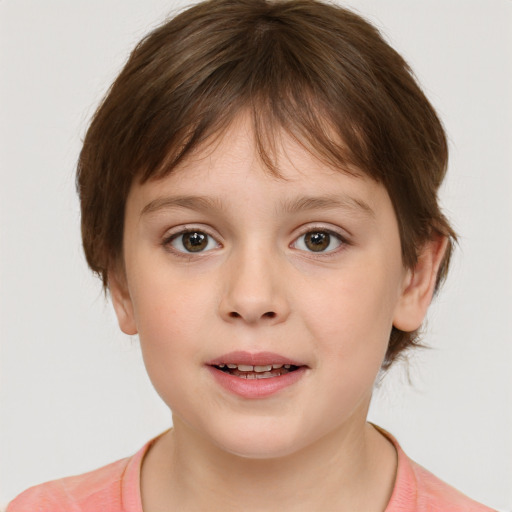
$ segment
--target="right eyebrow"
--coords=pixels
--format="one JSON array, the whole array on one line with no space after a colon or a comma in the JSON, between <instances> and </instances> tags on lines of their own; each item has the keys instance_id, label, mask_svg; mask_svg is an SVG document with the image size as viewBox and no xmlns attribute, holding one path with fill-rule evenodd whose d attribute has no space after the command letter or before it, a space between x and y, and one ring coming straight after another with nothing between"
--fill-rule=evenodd
<instances>
[{"instance_id":1,"label":"right eyebrow","mask_svg":"<svg viewBox=\"0 0 512 512\"><path fill-rule=\"evenodd\" d=\"M214 209L222 210L223 208L222 203L215 198L199 196L188 196L179 196L158 198L149 202L141 211L140 216L166 209L180 208L184 208L199 211L204 211Z\"/></svg>"}]
</instances>

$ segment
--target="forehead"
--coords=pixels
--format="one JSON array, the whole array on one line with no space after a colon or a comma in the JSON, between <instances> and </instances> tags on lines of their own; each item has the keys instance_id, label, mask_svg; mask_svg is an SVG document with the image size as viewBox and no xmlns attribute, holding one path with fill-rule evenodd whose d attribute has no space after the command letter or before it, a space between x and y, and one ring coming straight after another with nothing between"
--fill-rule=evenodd
<instances>
[{"instance_id":1,"label":"forehead","mask_svg":"<svg viewBox=\"0 0 512 512\"><path fill-rule=\"evenodd\" d=\"M355 215L375 216L375 212L379 209L378 200L389 201L384 187L358 169L331 165L320 159L284 130L275 133L272 148L272 168L265 162L259 150L251 121L247 116L240 116L227 129L199 147L164 177L149 180L141 185L134 186L129 196L129 204L136 200L138 215L149 213L166 208L186 208L199 210L235 208L247 209L257 197L260 205L273 203L273 209L290 213L308 210L323 210L339 208Z\"/></svg>"},{"instance_id":2,"label":"forehead","mask_svg":"<svg viewBox=\"0 0 512 512\"><path fill-rule=\"evenodd\" d=\"M228 172L235 174L243 169L251 168L267 173L278 181L300 183L312 185L315 181L322 182L329 175L336 176L341 173L365 180L374 181L370 176L354 165L350 163L350 150L341 151L336 161L329 160L320 155L318 149L303 139L291 134L270 119L267 127L255 129L253 117L249 113L242 111L225 127L212 134L202 143L189 152L182 161L171 169L162 173L156 173L148 180L161 181L162 177L173 175L175 182L199 180L204 179L206 175L213 173L217 175ZM337 148L343 148L344 144L336 134L326 132L325 140L336 140ZM321 141L316 145L321 147ZM331 131L326 126L326 131Z\"/></svg>"}]
</instances>

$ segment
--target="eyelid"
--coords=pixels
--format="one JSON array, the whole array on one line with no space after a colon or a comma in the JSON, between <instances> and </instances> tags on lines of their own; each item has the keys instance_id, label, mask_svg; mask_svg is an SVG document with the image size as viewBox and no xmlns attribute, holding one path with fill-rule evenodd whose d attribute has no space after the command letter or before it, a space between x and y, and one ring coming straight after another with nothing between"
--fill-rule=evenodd
<instances>
[{"instance_id":1,"label":"eyelid","mask_svg":"<svg viewBox=\"0 0 512 512\"><path fill-rule=\"evenodd\" d=\"M188 257L195 256L200 256L210 252L215 249L223 246L219 240L219 236L212 234L211 230L207 226L199 225L182 225L175 228L168 230L162 239L161 243L164 248L169 251L180 256L184 256ZM215 241L216 247L202 251L192 252L179 250L172 245L172 242L181 236L188 233L193 233L195 232L203 233Z\"/></svg>"},{"instance_id":2,"label":"eyelid","mask_svg":"<svg viewBox=\"0 0 512 512\"><path fill-rule=\"evenodd\" d=\"M330 225L322 224L321 223L317 224L313 223L311 224L304 225L298 228L298 233L295 238L295 239L308 233L316 231L321 232L326 232L333 235L337 237L345 243L349 243L350 237L347 231L341 228Z\"/></svg>"},{"instance_id":3,"label":"eyelid","mask_svg":"<svg viewBox=\"0 0 512 512\"><path fill-rule=\"evenodd\" d=\"M309 224L302 227L299 232L290 245L290 247L301 251L311 256L318 257L327 257L336 254L346 246L351 244L349 238L338 230L332 227L328 227L324 225L313 225ZM333 249L325 251L309 251L304 249L300 249L295 246L300 238L307 234L314 232L321 232L326 233L337 238L341 245Z\"/></svg>"}]
</instances>

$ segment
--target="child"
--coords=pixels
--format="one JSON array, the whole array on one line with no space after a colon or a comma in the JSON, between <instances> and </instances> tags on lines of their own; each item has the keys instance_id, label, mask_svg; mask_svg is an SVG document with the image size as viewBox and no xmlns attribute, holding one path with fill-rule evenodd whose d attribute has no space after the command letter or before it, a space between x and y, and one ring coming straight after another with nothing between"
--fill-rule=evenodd
<instances>
[{"instance_id":1,"label":"child","mask_svg":"<svg viewBox=\"0 0 512 512\"><path fill-rule=\"evenodd\" d=\"M194 6L150 34L139 44L94 117L79 159L78 184L82 210L82 235L87 260L111 294L121 330L139 335L148 375L173 414L173 428L145 445L136 455L87 474L44 484L26 491L10 504L9 512L29 510L139 511L180 510L343 510L356 511L491 510L468 499L407 458L391 435L366 422L375 377L418 342L416 336L435 290L446 275L455 234L437 206L437 192L446 171L447 145L442 125L401 58L368 23L345 9L312 1L214 0Z\"/></svg>"}]
</instances>

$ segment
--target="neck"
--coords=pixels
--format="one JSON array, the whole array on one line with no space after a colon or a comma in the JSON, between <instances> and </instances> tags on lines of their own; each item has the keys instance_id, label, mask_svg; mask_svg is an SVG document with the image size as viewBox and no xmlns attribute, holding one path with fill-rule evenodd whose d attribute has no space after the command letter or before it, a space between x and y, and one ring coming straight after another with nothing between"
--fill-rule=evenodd
<instances>
[{"instance_id":1,"label":"neck","mask_svg":"<svg viewBox=\"0 0 512 512\"><path fill-rule=\"evenodd\" d=\"M396 467L396 454L392 445L370 425L353 425L325 436L312 445L284 457L268 459L249 459L225 452L175 418L174 428L159 439L144 461L142 477L142 490L144 509L150 512L169 509L223 511L242 508L246 511L267 510L273 503L283 510L347 510L383 511L391 495Z\"/></svg>"}]
</instances>

